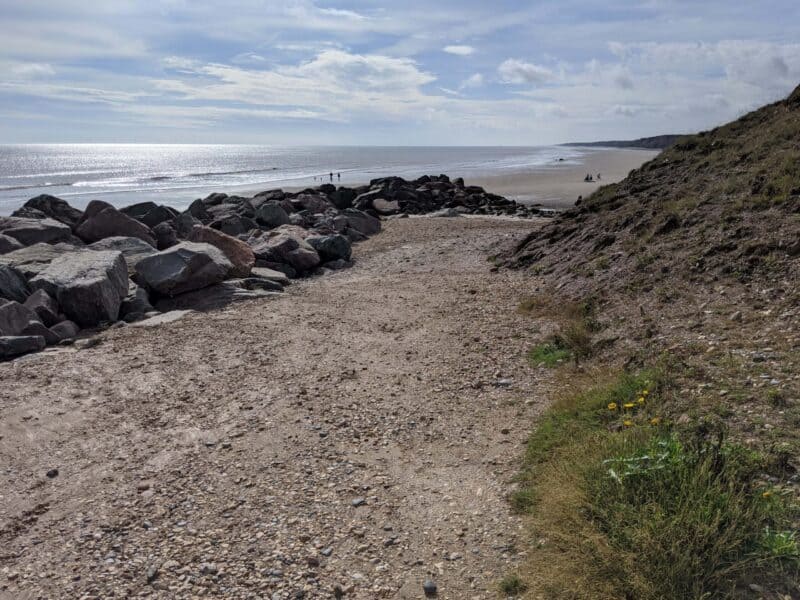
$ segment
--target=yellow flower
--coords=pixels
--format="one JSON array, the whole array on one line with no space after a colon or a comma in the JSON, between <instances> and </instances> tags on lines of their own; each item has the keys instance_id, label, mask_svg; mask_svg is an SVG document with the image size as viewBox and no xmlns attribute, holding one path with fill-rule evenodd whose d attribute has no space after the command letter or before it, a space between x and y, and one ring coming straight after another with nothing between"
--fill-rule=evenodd
<instances>
[{"instance_id":1,"label":"yellow flower","mask_svg":"<svg viewBox=\"0 0 800 600\"><path fill-rule=\"evenodd\" d=\"M613 411L614 411L618 408L617 403L613 402L612 402L608 404L608 410Z\"/></svg>"},{"instance_id":2,"label":"yellow flower","mask_svg":"<svg viewBox=\"0 0 800 600\"><path fill-rule=\"evenodd\" d=\"M642 391L642 395L645 396L647 396L649 393L649 391L645 389L645 390Z\"/></svg>"},{"instance_id":3,"label":"yellow flower","mask_svg":"<svg viewBox=\"0 0 800 600\"><path fill-rule=\"evenodd\" d=\"M654 417L650 420L650 424L654 426L655 426L659 425L661 421L661 417Z\"/></svg>"},{"instance_id":4,"label":"yellow flower","mask_svg":"<svg viewBox=\"0 0 800 600\"><path fill-rule=\"evenodd\" d=\"M762 493L762 497L765 498L769 498L772 494L772 492L770 491L766 491Z\"/></svg>"},{"instance_id":5,"label":"yellow flower","mask_svg":"<svg viewBox=\"0 0 800 600\"><path fill-rule=\"evenodd\" d=\"M640 397L637 399L637 403L640 405L644 405L645 401L645 399L644 397Z\"/></svg>"},{"instance_id":6,"label":"yellow flower","mask_svg":"<svg viewBox=\"0 0 800 600\"><path fill-rule=\"evenodd\" d=\"M627 403L623 405L625 409L631 409L635 407L634 403Z\"/></svg>"},{"instance_id":7,"label":"yellow flower","mask_svg":"<svg viewBox=\"0 0 800 600\"><path fill-rule=\"evenodd\" d=\"M631 427L633 424L633 422L629 420L625 420L623 423L624 426L627 427Z\"/></svg>"}]
</instances>

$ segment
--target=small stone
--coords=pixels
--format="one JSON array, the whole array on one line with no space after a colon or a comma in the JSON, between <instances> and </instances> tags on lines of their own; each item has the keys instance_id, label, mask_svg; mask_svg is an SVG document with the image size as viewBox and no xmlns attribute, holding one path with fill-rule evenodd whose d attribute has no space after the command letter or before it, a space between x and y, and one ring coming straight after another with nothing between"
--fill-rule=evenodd
<instances>
[{"instance_id":1,"label":"small stone","mask_svg":"<svg viewBox=\"0 0 800 600\"><path fill-rule=\"evenodd\" d=\"M365 504L366 504L366 499L362 497L358 497L354 499L353 499L351 503L353 507L359 507Z\"/></svg>"},{"instance_id":2,"label":"small stone","mask_svg":"<svg viewBox=\"0 0 800 600\"><path fill-rule=\"evenodd\" d=\"M217 566L213 563L202 563L200 569L201 574L211 575L215 575L219 572Z\"/></svg>"},{"instance_id":3,"label":"small stone","mask_svg":"<svg viewBox=\"0 0 800 600\"><path fill-rule=\"evenodd\" d=\"M427 579L423 584L423 590L426 597L433 597L437 595L438 588L436 584L433 580Z\"/></svg>"},{"instance_id":4,"label":"small stone","mask_svg":"<svg viewBox=\"0 0 800 600\"><path fill-rule=\"evenodd\" d=\"M152 583L159 575L159 570L158 566L153 565L148 568L146 572L146 579L148 583Z\"/></svg>"},{"instance_id":5,"label":"small stone","mask_svg":"<svg viewBox=\"0 0 800 600\"><path fill-rule=\"evenodd\" d=\"M48 471L47 470L46 476L51 479L56 478L59 474L59 470L55 468Z\"/></svg>"}]
</instances>

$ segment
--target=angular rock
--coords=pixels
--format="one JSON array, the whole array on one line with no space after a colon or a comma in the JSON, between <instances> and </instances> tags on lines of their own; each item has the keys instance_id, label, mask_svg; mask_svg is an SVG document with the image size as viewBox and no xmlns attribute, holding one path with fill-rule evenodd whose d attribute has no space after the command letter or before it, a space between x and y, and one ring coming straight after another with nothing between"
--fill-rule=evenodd
<instances>
[{"instance_id":1,"label":"angular rock","mask_svg":"<svg viewBox=\"0 0 800 600\"><path fill-rule=\"evenodd\" d=\"M209 224L209 226L231 236L237 236L258 228L257 223L249 218L236 215L232 215L216 219Z\"/></svg>"},{"instance_id":2,"label":"angular rock","mask_svg":"<svg viewBox=\"0 0 800 600\"><path fill-rule=\"evenodd\" d=\"M347 209L342 212L342 216L346 218L348 223L348 227L354 229L364 235L369 236L379 233L381 230L381 225L380 220L366 213L356 209Z\"/></svg>"},{"instance_id":3,"label":"angular rock","mask_svg":"<svg viewBox=\"0 0 800 600\"><path fill-rule=\"evenodd\" d=\"M187 293L170 298L166 298L157 302L156 308L164 313L177 310L191 310L204 311L216 309L238 301L262 298L278 295L278 293L259 290L250 290L244 289L230 282L225 282Z\"/></svg>"},{"instance_id":4,"label":"angular rock","mask_svg":"<svg viewBox=\"0 0 800 600\"><path fill-rule=\"evenodd\" d=\"M375 200L384 198L385 192L383 189L378 189L374 190L371 190L356 197L353 202L353 206L355 209L362 210L373 208Z\"/></svg>"},{"instance_id":5,"label":"angular rock","mask_svg":"<svg viewBox=\"0 0 800 600\"><path fill-rule=\"evenodd\" d=\"M7 359L28 353L41 351L47 346L44 337L38 336L2 336L0 339L0 358Z\"/></svg>"},{"instance_id":6,"label":"angular rock","mask_svg":"<svg viewBox=\"0 0 800 600\"><path fill-rule=\"evenodd\" d=\"M177 233L173 225L168 222L163 222L156 225L152 230L157 242L157 247L160 251L166 249L178 243L178 238Z\"/></svg>"},{"instance_id":7,"label":"angular rock","mask_svg":"<svg viewBox=\"0 0 800 600\"><path fill-rule=\"evenodd\" d=\"M293 206L299 210L306 210L313 214L318 213L323 213L334 206L323 196L310 194L301 194L291 200Z\"/></svg>"},{"instance_id":8,"label":"angular rock","mask_svg":"<svg viewBox=\"0 0 800 600\"><path fill-rule=\"evenodd\" d=\"M136 204L120 209L120 212L136 220L141 222L151 229L159 224L173 219L178 213L174 209L148 201Z\"/></svg>"},{"instance_id":9,"label":"angular rock","mask_svg":"<svg viewBox=\"0 0 800 600\"><path fill-rule=\"evenodd\" d=\"M269 201L260 205L256 211L256 221L261 224L269 228L276 228L282 225L290 223L290 217L280 204L276 201Z\"/></svg>"},{"instance_id":10,"label":"angular rock","mask_svg":"<svg viewBox=\"0 0 800 600\"><path fill-rule=\"evenodd\" d=\"M151 245L136 237L126 237L116 236L103 239L88 246L89 249L100 251L117 251L122 253L124 257L130 274L134 273L136 264L141 260L149 256L157 254L157 250Z\"/></svg>"},{"instance_id":11,"label":"angular rock","mask_svg":"<svg viewBox=\"0 0 800 600\"><path fill-rule=\"evenodd\" d=\"M32 311L19 302L0 300L0 335L5 336L14 336L19 335L27 326L30 321L38 321L37 315Z\"/></svg>"},{"instance_id":12,"label":"angular rock","mask_svg":"<svg viewBox=\"0 0 800 600\"><path fill-rule=\"evenodd\" d=\"M251 272L251 276L263 279L268 279L276 282L284 286L290 285L290 280L285 273L271 269L262 267L254 267Z\"/></svg>"},{"instance_id":13,"label":"angular rock","mask_svg":"<svg viewBox=\"0 0 800 600\"><path fill-rule=\"evenodd\" d=\"M256 259L252 249L244 242L222 232L203 226L197 226L189 233L188 240L192 242L207 243L221 250L234 267L229 275L233 277L245 277L249 276Z\"/></svg>"},{"instance_id":14,"label":"angular rock","mask_svg":"<svg viewBox=\"0 0 800 600\"><path fill-rule=\"evenodd\" d=\"M59 339L61 341L74 339L78 334L80 330L77 324L68 320L64 320L51 327L50 329Z\"/></svg>"},{"instance_id":15,"label":"angular rock","mask_svg":"<svg viewBox=\"0 0 800 600\"><path fill-rule=\"evenodd\" d=\"M13 300L22 303L27 299L30 294L30 290L27 282L23 274L13 267L4 264L0 264L0 299Z\"/></svg>"},{"instance_id":16,"label":"angular rock","mask_svg":"<svg viewBox=\"0 0 800 600\"><path fill-rule=\"evenodd\" d=\"M82 250L62 255L55 259L35 277L30 282L32 289L42 289L55 298L66 317L84 327L94 326L104 322L117 320L122 299L128 294L128 276L126 262L121 252Z\"/></svg>"},{"instance_id":17,"label":"angular rock","mask_svg":"<svg viewBox=\"0 0 800 600\"><path fill-rule=\"evenodd\" d=\"M219 248L206 243L183 242L142 260L137 264L136 273L137 282L165 296L174 296L209 286L223 281L234 267Z\"/></svg>"},{"instance_id":18,"label":"angular rock","mask_svg":"<svg viewBox=\"0 0 800 600\"><path fill-rule=\"evenodd\" d=\"M11 237L4 234L0 234L0 255L4 254L20 249L24 247L22 243Z\"/></svg>"},{"instance_id":19,"label":"angular rock","mask_svg":"<svg viewBox=\"0 0 800 600\"><path fill-rule=\"evenodd\" d=\"M40 243L5 254L0 255L0 264L5 264L15 268L19 271L27 278L33 277L50 264L54 259L67 253L74 252L78 250L74 245L64 243L52 244Z\"/></svg>"},{"instance_id":20,"label":"angular rock","mask_svg":"<svg viewBox=\"0 0 800 600\"><path fill-rule=\"evenodd\" d=\"M101 206L106 204L99 201L93 201L87 208L83 220L75 230L76 235L87 243L96 242L108 237L135 237L156 248L156 241L150 229L138 221L122 213L111 206Z\"/></svg>"},{"instance_id":21,"label":"angular rock","mask_svg":"<svg viewBox=\"0 0 800 600\"><path fill-rule=\"evenodd\" d=\"M282 263L290 266L296 271L301 273L313 270L321 262L318 253L303 239L296 234L281 232L271 232L266 238L261 238L257 244L253 247L253 251L257 258L270 263L278 264Z\"/></svg>"},{"instance_id":22,"label":"angular rock","mask_svg":"<svg viewBox=\"0 0 800 600\"><path fill-rule=\"evenodd\" d=\"M228 280L228 283L246 290L260 290L278 292L283 291L283 286L279 283L271 279L256 277L248 277L246 278Z\"/></svg>"},{"instance_id":23,"label":"angular rock","mask_svg":"<svg viewBox=\"0 0 800 600\"><path fill-rule=\"evenodd\" d=\"M45 291L40 289L33 292L24 302L24 306L35 313L39 319L44 325L49 327L54 325L62 320L58 303Z\"/></svg>"},{"instance_id":24,"label":"angular rock","mask_svg":"<svg viewBox=\"0 0 800 600\"><path fill-rule=\"evenodd\" d=\"M41 219L36 219L12 217L0 217L0 233L16 240L24 246L28 246L39 243L53 244L68 241L72 234L70 227L52 219L47 218Z\"/></svg>"},{"instance_id":25,"label":"angular rock","mask_svg":"<svg viewBox=\"0 0 800 600\"><path fill-rule=\"evenodd\" d=\"M69 205L66 201L61 199L47 194L43 194L27 201L23 207L35 209L39 211L47 217L60 222L68 226L74 230L81 219L83 212Z\"/></svg>"},{"instance_id":26,"label":"angular rock","mask_svg":"<svg viewBox=\"0 0 800 600\"><path fill-rule=\"evenodd\" d=\"M124 319L132 314L145 314L154 310L154 308L150 302L149 296L146 290L132 281L129 281L129 287L127 296L123 300L120 309L120 317Z\"/></svg>"},{"instance_id":27,"label":"angular rock","mask_svg":"<svg viewBox=\"0 0 800 600\"><path fill-rule=\"evenodd\" d=\"M173 224L177 236L181 239L186 239L194 227L203 224L200 219L193 216L188 211L177 216L173 220Z\"/></svg>"},{"instance_id":28,"label":"angular rock","mask_svg":"<svg viewBox=\"0 0 800 600\"><path fill-rule=\"evenodd\" d=\"M351 257L352 248L349 240L343 235L337 234L317 237L310 237L305 240L317 251L323 263L324 262L335 261L340 260L349 261Z\"/></svg>"},{"instance_id":29,"label":"angular rock","mask_svg":"<svg viewBox=\"0 0 800 600\"><path fill-rule=\"evenodd\" d=\"M49 329L39 321L30 321L25 328L20 333L21 336L40 336L44 338L47 345L52 345L60 342L60 337Z\"/></svg>"},{"instance_id":30,"label":"angular rock","mask_svg":"<svg viewBox=\"0 0 800 600\"><path fill-rule=\"evenodd\" d=\"M356 197L355 191L349 188L340 187L339 189L332 193L328 194L328 199L337 209L342 210L349 208L351 208Z\"/></svg>"}]
</instances>

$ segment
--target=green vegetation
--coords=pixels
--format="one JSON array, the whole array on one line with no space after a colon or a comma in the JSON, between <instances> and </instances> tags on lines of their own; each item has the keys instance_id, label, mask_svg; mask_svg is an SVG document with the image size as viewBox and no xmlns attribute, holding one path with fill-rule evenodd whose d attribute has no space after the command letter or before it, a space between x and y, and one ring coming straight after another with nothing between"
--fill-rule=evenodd
<instances>
[{"instance_id":1,"label":"green vegetation","mask_svg":"<svg viewBox=\"0 0 800 600\"><path fill-rule=\"evenodd\" d=\"M502 579L499 585L500 591L504 596L516 596L524 593L527 589L527 587L519 576L518 574L509 574Z\"/></svg>"},{"instance_id":2,"label":"green vegetation","mask_svg":"<svg viewBox=\"0 0 800 600\"><path fill-rule=\"evenodd\" d=\"M554 367L563 362L569 359L571 355L568 349L559 347L556 343L550 342L534 347L529 353L528 358L533 367L542 363L546 366L550 368Z\"/></svg>"},{"instance_id":3,"label":"green vegetation","mask_svg":"<svg viewBox=\"0 0 800 600\"><path fill-rule=\"evenodd\" d=\"M786 498L757 482L766 465L762 456L726 440L721 428L705 425L686 432L672 427L659 415L664 401L673 393L661 370L651 370L635 374L623 373L603 383L584 388L585 382L598 381L599 373L589 373L553 404L529 439L520 490L512 498L513 506L530 514L535 538L547 540L531 552L531 570L522 572L522 579L535 592L550 598L634 598L638 599L733 598L736 586L761 581L774 585L800 575L800 548L791 524L797 510Z\"/></svg>"}]
</instances>

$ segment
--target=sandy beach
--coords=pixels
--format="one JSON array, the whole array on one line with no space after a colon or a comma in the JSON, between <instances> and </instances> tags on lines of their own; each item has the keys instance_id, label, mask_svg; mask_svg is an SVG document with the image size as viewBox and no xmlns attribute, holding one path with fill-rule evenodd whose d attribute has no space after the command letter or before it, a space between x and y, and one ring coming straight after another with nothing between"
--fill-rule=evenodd
<instances>
[{"instance_id":1,"label":"sandy beach","mask_svg":"<svg viewBox=\"0 0 800 600\"><path fill-rule=\"evenodd\" d=\"M657 151L630 149L594 148L589 150L581 165L565 164L557 164L548 169L538 168L523 172L483 176L468 180L469 184L482 186L488 191L527 203L539 203L547 207L564 208L571 206L579 196L588 196L602 185L619 181L625 178L631 170L637 168L657 155ZM592 173L595 178L599 172L602 176L601 181L583 182L586 173Z\"/></svg>"}]
</instances>

